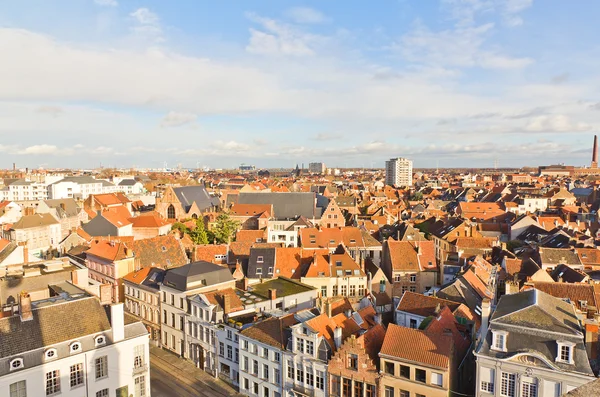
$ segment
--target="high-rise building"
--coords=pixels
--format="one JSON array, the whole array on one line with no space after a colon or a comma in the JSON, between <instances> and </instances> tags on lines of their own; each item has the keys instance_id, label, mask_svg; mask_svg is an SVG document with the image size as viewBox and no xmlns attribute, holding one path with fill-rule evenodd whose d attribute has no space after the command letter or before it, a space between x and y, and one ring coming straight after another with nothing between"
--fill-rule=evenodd
<instances>
[{"instance_id":1,"label":"high-rise building","mask_svg":"<svg viewBox=\"0 0 600 397\"><path fill-rule=\"evenodd\" d=\"M412 168L413 170L412 160L404 158L394 158L386 161L386 184L396 186L412 186Z\"/></svg>"},{"instance_id":2,"label":"high-rise building","mask_svg":"<svg viewBox=\"0 0 600 397\"><path fill-rule=\"evenodd\" d=\"M315 162L313 163L309 163L309 172L311 173L324 174L326 170L326 168L325 163L319 162Z\"/></svg>"}]
</instances>

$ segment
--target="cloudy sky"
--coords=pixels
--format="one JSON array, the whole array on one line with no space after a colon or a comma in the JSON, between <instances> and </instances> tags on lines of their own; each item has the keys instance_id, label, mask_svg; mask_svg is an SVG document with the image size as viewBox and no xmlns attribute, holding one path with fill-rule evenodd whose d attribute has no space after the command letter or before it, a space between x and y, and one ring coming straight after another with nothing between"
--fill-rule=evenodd
<instances>
[{"instance_id":1,"label":"cloudy sky","mask_svg":"<svg viewBox=\"0 0 600 397\"><path fill-rule=\"evenodd\" d=\"M413 158L416 167L493 166L495 159L501 167L558 163L589 164L592 140L600 125L600 52L598 20L600 2L573 3L562 0L383 0L305 1L300 3L281 0L244 1L184 0L5 0L0 15L0 168L29 167L163 166L167 165L232 167L244 162L263 167L288 166L322 160L329 166L382 166L386 158L401 156Z\"/></svg>"}]
</instances>

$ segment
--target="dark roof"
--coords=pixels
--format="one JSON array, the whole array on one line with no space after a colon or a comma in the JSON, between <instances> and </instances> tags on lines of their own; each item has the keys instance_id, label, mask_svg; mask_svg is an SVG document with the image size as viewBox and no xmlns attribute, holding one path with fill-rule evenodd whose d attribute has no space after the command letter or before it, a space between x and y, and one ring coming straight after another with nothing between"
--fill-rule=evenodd
<instances>
[{"instance_id":1,"label":"dark roof","mask_svg":"<svg viewBox=\"0 0 600 397\"><path fill-rule=\"evenodd\" d=\"M137 182L136 180L132 179L124 179L117 185L120 186L134 186Z\"/></svg>"},{"instance_id":2,"label":"dark roof","mask_svg":"<svg viewBox=\"0 0 600 397\"><path fill-rule=\"evenodd\" d=\"M560 264L552 271L551 276L556 282L561 281L567 283L578 283L583 282L586 277L586 274L573 269L566 265Z\"/></svg>"},{"instance_id":3,"label":"dark roof","mask_svg":"<svg viewBox=\"0 0 600 397\"><path fill-rule=\"evenodd\" d=\"M581 386L573 390L572 390L565 394L562 394L561 397L583 397L600 396L600 379L596 379L591 382Z\"/></svg>"},{"instance_id":4,"label":"dark roof","mask_svg":"<svg viewBox=\"0 0 600 397\"><path fill-rule=\"evenodd\" d=\"M163 284L181 291L185 291L198 288L205 286L210 286L234 280L230 271L225 267L205 261L200 261L187 264L178 268L168 270L164 278Z\"/></svg>"},{"instance_id":5,"label":"dark roof","mask_svg":"<svg viewBox=\"0 0 600 397\"><path fill-rule=\"evenodd\" d=\"M216 197L212 197L203 185L196 185L194 186L189 186L173 188L173 190L187 213L194 202L195 202L200 210L205 210L211 207L218 207L220 204L220 200Z\"/></svg>"},{"instance_id":6,"label":"dark roof","mask_svg":"<svg viewBox=\"0 0 600 397\"><path fill-rule=\"evenodd\" d=\"M50 305L32 310L33 319L28 321L21 321L20 316L17 315L0 319L0 334L2 338L0 345L0 357L6 357L80 338L109 330L111 327L105 311L96 298L90 297L59 304Z\"/></svg>"},{"instance_id":7,"label":"dark roof","mask_svg":"<svg viewBox=\"0 0 600 397\"><path fill-rule=\"evenodd\" d=\"M75 200L71 198L65 198L63 199L53 199L45 200L44 202L47 206L56 210L57 214L60 218L67 217L75 217L80 213L81 209L77 204Z\"/></svg>"},{"instance_id":8,"label":"dark roof","mask_svg":"<svg viewBox=\"0 0 600 397\"><path fill-rule=\"evenodd\" d=\"M238 203L243 204L273 204L274 216L278 219L295 219L301 216L311 219L313 218L320 219L323 209L316 206L316 194L312 192L274 192L269 193L240 193Z\"/></svg>"},{"instance_id":9,"label":"dark roof","mask_svg":"<svg viewBox=\"0 0 600 397\"><path fill-rule=\"evenodd\" d=\"M274 269L275 264L276 248L250 248L250 254L248 262L248 269L246 273L249 278L269 278L273 277L273 274L268 274L268 268ZM258 257L262 257L262 262L258 262ZM257 269L261 269L259 274L257 276Z\"/></svg>"}]
</instances>

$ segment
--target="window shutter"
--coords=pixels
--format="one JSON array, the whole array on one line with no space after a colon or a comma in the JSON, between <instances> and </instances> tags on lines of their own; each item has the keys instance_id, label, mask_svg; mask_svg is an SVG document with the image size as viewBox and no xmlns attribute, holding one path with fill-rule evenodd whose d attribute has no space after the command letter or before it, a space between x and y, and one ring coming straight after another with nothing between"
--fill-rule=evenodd
<instances>
[{"instance_id":1,"label":"window shutter","mask_svg":"<svg viewBox=\"0 0 600 397\"><path fill-rule=\"evenodd\" d=\"M480 381L483 382L494 383L495 373L494 369L490 368L481 367L480 370Z\"/></svg>"}]
</instances>

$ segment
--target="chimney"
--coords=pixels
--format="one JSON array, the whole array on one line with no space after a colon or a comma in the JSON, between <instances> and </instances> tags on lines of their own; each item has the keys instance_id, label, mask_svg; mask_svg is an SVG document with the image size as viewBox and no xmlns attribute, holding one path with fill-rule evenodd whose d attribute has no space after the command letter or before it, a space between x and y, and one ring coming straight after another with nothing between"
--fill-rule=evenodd
<instances>
[{"instance_id":1,"label":"chimney","mask_svg":"<svg viewBox=\"0 0 600 397\"><path fill-rule=\"evenodd\" d=\"M31 298L28 292L23 291L20 295L19 306L19 310L20 318L22 322L33 320L33 316L31 306Z\"/></svg>"},{"instance_id":2,"label":"chimney","mask_svg":"<svg viewBox=\"0 0 600 397\"><path fill-rule=\"evenodd\" d=\"M345 312L346 317L349 318L350 318L352 314L352 310L348 309Z\"/></svg>"},{"instance_id":3,"label":"chimney","mask_svg":"<svg viewBox=\"0 0 600 397\"><path fill-rule=\"evenodd\" d=\"M74 285L78 287L83 288L87 287L88 283L88 268L84 268L82 269L78 269L71 272L71 281Z\"/></svg>"},{"instance_id":4,"label":"chimney","mask_svg":"<svg viewBox=\"0 0 600 397\"><path fill-rule=\"evenodd\" d=\"M248 291L249 283L249 279L246 277L244 277L243 282L243 289L244 291Z\"/></svg>"},{"instance_id":5,"label":"chimney","mask_svg":"<svg viewBox=\"0 0 600 397\"><path fill-rule=\"evenodd\" d=\"M377 324L381 324L381 316L380 314L376 314L374 317L374 322Z\"/></svg>"},{"instance_id":6,"label":"chimney","mask_svg":"<svg viewBox=\"0 0 600 397\"><path fill-rule=\"evenodd\" d=\"M598 356L598 336L599 326L597 320L589 320L588 318L585 322L585 341L586 349L588 356L590 360L596 360Z\"/></svg>"},{"instance_id":7,"label":"chimney","mask_svg":"<svg viewBox=\"0 0 600 397\"><path fill-rule=\"evenodd\" d=\"M587 306L587 319L588 319L592 320L596 318L597 310L598 309L594 306Z\"/></svg>"},{"instance_id":8,"label":"chimney","mask_svg":"<svg viewBox=\"0 0 600 397\"><path fill-rule=\"evenodd\" d=\"M328 299L325 303L325 311L328 317L331 318L332 316L332 310L331 303Z\"/></svg>"},{"instance_id":9,"label":"chimney","mask_svg":"<svg viewBox=\"0 0 600 397\"><path fill-rule=\"evenodd\" d=\"M99 295L100 301L102 305L110 305L112 302L112 285L110 284L103 284L99 286Z\"/></svg>"},{"instance_id":10,"label":"chimney","mask_svg":"<svg viewBox=\"0 0 600 397\"><path fill-rule=\"evenodd\" d=\"M111 315L110 317L113 336L112 341L113 343L121 341L124 339L124 314L123 303L111 304L110 309Z\"/></svg>"},{"instance_id":11,"label":"chimney","mask_svg":"<svg viewBox=\"0 0 600 397\"><path fill-rule=\"evenodd\" d=\"M334 330L334 341L336 349L338 349L341 347L342 341L342 328L340 327L336 327Z\"/></svg>"},{"instance_id":12,"label":"chimney","mask_svg":"<svg viewBox=\"0 0 600 397\"><path fill-rule=\"evenodd\" d=\"M489 319L491 312L491 303L489 299L488 298L484 298L481 304L481 327L480 334L481 338L485 338L486 336L489 324Z\"/></svg>"},{"instance_id":13,"label":"chimney","mask_svg":"<svg viewBox=\"0 0 600 397\"><path fill-rule=\"evenodd\" d=\"M269 289L268 291L268 295L270 300L275 300L277 297L277 290L275 289Z\"/></svg>"},{"instance_id":14,"label":"chimney","mask_svg":"<svg viewBox=\"0 0 600 397\"><path fill-rule=\"evenodd\" d=\"M230 295L226 294L224 294L223 297L223 306L224 314L227 315L231 312L231 299Z\"/></svg>"}]
</instances>

